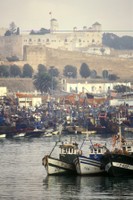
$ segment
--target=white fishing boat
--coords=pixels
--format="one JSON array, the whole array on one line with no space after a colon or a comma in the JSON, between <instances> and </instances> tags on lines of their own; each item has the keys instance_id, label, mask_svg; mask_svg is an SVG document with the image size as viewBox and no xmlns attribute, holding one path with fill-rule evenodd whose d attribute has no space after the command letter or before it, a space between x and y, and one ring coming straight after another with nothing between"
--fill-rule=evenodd
<instances>
[{"instance_id":1,"label":"white fishing boat","mask_svg":"<svg viewBox=\"0 0 133 200\"><path fill-rule=\"evenodd\" d=\"M92 134L96 134L96 131L94 130L85 130L81 131L81 134L91 135Z\"/></svg>"},{"instance_id":2,"label":"white fishing boat","mask_svg":"<svg viewBox=\"0 0 133 200\"><path fill-rule=\"evenodd\" d=\"M17 133L12 137L15 138L20 138L25 137L26 132L20 132L22 133Z\"/></svg>"},{"instance_id":3,"label":"white fishing boat","mask_svg":"<svg viewBox=\"0 0 133 200\"><path fill-rule=\"evenodd\" d=\"M6 138L6 134L2 133L0 133L0 139Z\"/></svg>"},{"instance_id":4,"label":"white fishing boat","mask_svg":"<svg viewBox=\"0 0 133 200\"><path fill-rule=\"evenodd\" d=\"M73 142L67 143L62 142L63 143L59 144L60 142L56 142L55 146L54 147L49 155L45 155L42 160L42 164L43 164L46 170L48 175L53 175L68 174L72 174L76 173L75 164L74 166L73 160L79 155L81 155L81 151L78 147L78 144L76 142L72 143ZM57 146L60 150L59 157L56 158L56 157L51 156L52 153Z\"/></svg>"},{"instance_id":5,"label":"white fishing boat","mask_svg":"<svg viewBox=\"0 0 133 200\"><path fill-rule=\"evenodd\" d=\"M60 131L56 130L52 132L52 135L58 135L60 133L58 132Z\"/></svg>"},{"instance_id":6,"label":"white fishing boat","mask_svg":"<svg viewBox=\"0 0 133 200\"><path fill-rule=\"evenodd\" d=\"M53 136L52 132L46 132L44 135L44 137L52 137Z\"/></svg>"},{"instance_id":7,"label":"white fishing boat","mask_svg":"<svg viewBox=\"0 0 133 200\"><path fill-rule=\"evenodd\" d=\"M107 150L106 146L104 145L103 145L96 143L97 144L92 144L89 149L88 156L79 155L74 161L74 162L76 169L76 170L79 175L87 175L96 174L100 174L106 172L102 169L101 168L101 161L100 163L101 158L103 155Z\"/></svg>"}]
</instances>

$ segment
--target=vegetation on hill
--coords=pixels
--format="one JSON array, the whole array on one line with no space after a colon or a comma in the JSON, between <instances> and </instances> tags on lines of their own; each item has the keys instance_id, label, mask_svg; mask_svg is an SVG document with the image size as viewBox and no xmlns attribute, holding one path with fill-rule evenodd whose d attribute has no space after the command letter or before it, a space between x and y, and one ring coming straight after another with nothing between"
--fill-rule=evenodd
<instances>
[{"instance_id":1,"label":"vegetation on hill","mask_svg":"<svg viewBox=\"0 0 133 200\"><path fill-rule=\"evenodd\" d=\"M120 37L112 33L105 33L104 32L102 41L103 45L110 47L111 48L113 48L119 50L133 50L133 37L129 36L124 36Z\"/></svg>"}]
</instances>

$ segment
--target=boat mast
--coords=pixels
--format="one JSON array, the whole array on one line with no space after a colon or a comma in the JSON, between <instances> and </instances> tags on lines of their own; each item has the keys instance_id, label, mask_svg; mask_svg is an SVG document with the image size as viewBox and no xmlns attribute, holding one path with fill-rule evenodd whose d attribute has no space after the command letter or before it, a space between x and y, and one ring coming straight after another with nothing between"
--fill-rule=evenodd
<instances>
[{"instance_id":1,"label":"boat mast","mask_svg":"<svg viewBox=\"0 0 133 200\"><path fill-rule=\"evenodd\" d=\"M120 117L120 113L119 116L119 120L118 124L119 126L119 130L118 135L119 133L119 138L120 144L119 142L120 146L120 150L122 147L122 133L121 128Z\"/></svg>"}]
</instances>

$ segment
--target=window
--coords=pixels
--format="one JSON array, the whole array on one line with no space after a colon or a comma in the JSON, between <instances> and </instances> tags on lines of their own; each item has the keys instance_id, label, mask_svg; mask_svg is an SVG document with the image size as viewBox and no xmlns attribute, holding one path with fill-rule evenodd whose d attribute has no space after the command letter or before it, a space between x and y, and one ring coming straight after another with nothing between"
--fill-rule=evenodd
<instances>
[{"instance_id":1,"label":"window","mask_svg":"<svg viewBox=\"0 0 133 200\"><path fill-rule=\"evenodd\" d=\"M131 147L129 145L127 148L128 153L130 150L131 152Z\"/></svg>"},{"instance_id":2,"label":"window","mask_svg":"<svg viewBox=\"0 0 133 200\"><path fill-rule=\"evenodd\" d=\"M92 89L90 90L95 91L95 86L92 86Z\"/></svg>"},{"instance_id":3,"label":"window","mask_svg":"<svg viewBox=\"0 0 133 200\"><path fill-rule=\"evenodd\" d=\"M101 153L101 149L98 149L98 153Z\"/></svg>"}]
</instances>

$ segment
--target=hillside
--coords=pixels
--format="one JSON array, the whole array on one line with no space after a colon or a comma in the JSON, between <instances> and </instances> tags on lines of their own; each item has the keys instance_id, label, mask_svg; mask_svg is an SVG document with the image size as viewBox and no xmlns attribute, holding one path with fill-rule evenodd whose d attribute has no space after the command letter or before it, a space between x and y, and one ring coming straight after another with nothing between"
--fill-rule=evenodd
<instances>
[{"instance_id":1,"label":"hillside","mask_svg":"<svg viewBox=\"0 0 133 200\"><path fill-rule=\"evenodd\" d=\"M123 80L133 80L133 59L125 58L119 58L117 54L116 56L117 51L113 52L112 50L112 56L105 56L91 55L86 53L76 52L64 51L60 50L48 49L47 52L47 66L54 66L58 68L59 68L60 72L62 73L64 66L69 64L77 67L79 72L79 69L81 65L83 62L87 63L90 69L92 70L96 70L98 75L101 75L103 70L108 70L110 74L115 74ZM119 52L119 54L125 53L123 52Z\"/></svg>"},{"instance_id":2,"label":"hillside","mask_svg":"<svg viewBox=\"0 0 133 200\"><path fill-rule=\"evenodd\" d=\"M31 92L35 91L35 86L34 88L33 82L31 78L0 78L0 87L7 87L9 93L10 92Z\"/></svg>"}]
</instances>

